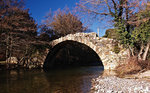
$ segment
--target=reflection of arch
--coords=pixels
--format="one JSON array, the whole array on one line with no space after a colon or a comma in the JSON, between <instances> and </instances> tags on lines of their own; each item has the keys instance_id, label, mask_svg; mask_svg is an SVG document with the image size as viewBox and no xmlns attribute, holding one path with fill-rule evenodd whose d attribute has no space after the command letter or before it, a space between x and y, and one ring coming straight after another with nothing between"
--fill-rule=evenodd
<instances>
[{"instance_id":1,"label":"reflection of arch","mask_svg":"<svg viewBox=\"0 0 150 93\"><path fill-rule=\"evenodd\" d=\"M48 89L50 93L89 93L91 89L92 84L91 83L93 79L93 78L97 78L101 75L103 71L103 67L95 66L94 67L90 66L91 67L82 67L72 68L68 70L69 69L52 70L47 73L45 73L45 75L47 79L47 83L49 83L49 89Z\"/></svg>"},{"instance_id":2,"label":"reflection of arch","mask_svg":"<svg viewBox=\"0 0 150 93\"><path fill-rule=\"evenodd\" d=\"M51 68L55 67L54 68L58 67L73 66L86 66L91 65L89 66L94 65L102 65L102 63L100 59L98 54L92 49L88 46L82 43L75 41L70 40L66 40L66 41L61 42L55 45L52 49L47 56L47 57L44 63L44 68Z\"/></svg>"}]
</instances>

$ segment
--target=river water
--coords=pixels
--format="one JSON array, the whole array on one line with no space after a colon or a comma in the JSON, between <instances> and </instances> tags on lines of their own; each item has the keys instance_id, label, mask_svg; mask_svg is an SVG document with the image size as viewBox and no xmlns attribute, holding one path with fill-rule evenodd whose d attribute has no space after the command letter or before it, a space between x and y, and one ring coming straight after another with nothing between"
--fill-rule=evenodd
<instances>
[{"instance_id":1,"label":"river water","mask_svg":"<svg viewBox=\"0 0 150 93\"><path fill-rule=\"evenodd\" d=\"M18 70L4 71L0 71L0 93L88 93L90 90L91 86L91 82L92 78L96 78L101 75L103 71L103 67L101 66L90 66L88 67L82 67L67 69L52 70L48 72L44 72L43 70Z\"/></svg>"}]
</instances>

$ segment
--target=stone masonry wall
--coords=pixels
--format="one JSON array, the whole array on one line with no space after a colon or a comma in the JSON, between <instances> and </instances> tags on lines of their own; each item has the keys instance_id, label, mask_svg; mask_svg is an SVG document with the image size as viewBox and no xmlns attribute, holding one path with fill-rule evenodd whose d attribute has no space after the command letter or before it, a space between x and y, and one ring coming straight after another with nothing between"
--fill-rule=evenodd
<instances>
[{"instance_id":1,"label":"stone masonry wall","mask_svg":"<svg viewBox=\"0 0 150 93\"><path fill-rule=\"evenodd\" d=\"M104 66L104 69L108 69L113 70L120 64L122 64L127 57L128 52L127 50L120 47L121 49L121 50L117 55L114 51L113 53L114 44L115 40L106 38L99 37L98 38L96 33L95 33L78 33L74 34L70 34L64 37L62 37L58 39L54 40L50 43L52 46L53 47L59 43L64 42L62 41L70 40L79 42L85 44L91 48L98 54L102 61Z\"/></svg>"}]
</instances>

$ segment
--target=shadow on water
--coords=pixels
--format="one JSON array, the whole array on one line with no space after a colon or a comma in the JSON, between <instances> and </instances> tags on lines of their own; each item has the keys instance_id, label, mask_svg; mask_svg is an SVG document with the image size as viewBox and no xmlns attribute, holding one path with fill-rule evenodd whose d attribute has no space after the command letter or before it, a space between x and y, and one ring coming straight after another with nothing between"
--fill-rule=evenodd
<instances>
[{"instance_id":1,"label":"shadow on water","mask_svg":"<svg viewBox=\"0 0 150 93\"><path fill-rule=\"evenodd\" d=\"M61 70L56 70L50 71L45 73L44 71L40 70L17 70L19 71L13 70L4 72L0 72L0 93L87 93L90 91L91 85L91 80L94 78L96 78L101 75L103 71L103 67L97 66L90 66L88 67L82 67L69 69Z\"/></svg>"}]
</instances>

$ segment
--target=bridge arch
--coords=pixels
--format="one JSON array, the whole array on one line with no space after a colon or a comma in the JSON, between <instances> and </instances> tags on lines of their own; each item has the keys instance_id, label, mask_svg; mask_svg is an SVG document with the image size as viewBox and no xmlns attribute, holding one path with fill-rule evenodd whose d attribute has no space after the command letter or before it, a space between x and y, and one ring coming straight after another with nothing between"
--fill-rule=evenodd
<instances>
[{"instance_id":1,"label":"bridge arch","mask_svg":"<svg viewBox=\"0 0 150 93\"><path fill-rule=\"evenodd\" d=\"M86 45L82 43L76 42L78 41L67 40L62 42L61 42L54 46L51 50L47 56L47 57L44 64L44 68L48 69L51 68L58 68L77 66L93 66L93 65L95 66L100 65L98 66L103 66L103 65L99 56L93 49Z\"/></svg>"},{"instance_id":2,"label":"bridge arch","mask_svg":"<svg viewBox=\"0 0 150 93\"><path fill-rule=\"evenodd\" d=\"M104 66L104 69L114 69L122 62L126 59L128 53L124 50L121 50L117 55L114 51L113 53L114 40L112 39L105 38L101 38L97 37L97 34L95 33L78 33L74 34L70 34L66 36L60 38L52 41L50 44L52 47L53 48L57 46L58 47L57 45L60 45L61 48L61 42L70 41L72 41L80 43L85 45L89 47L98 55L102 62ZM47 67L48 63L47 65L48 60L47 62L48 56L49 56L51 52L50 51L44 63L44 67Z\"/></svg>"}]
</instances>

